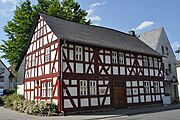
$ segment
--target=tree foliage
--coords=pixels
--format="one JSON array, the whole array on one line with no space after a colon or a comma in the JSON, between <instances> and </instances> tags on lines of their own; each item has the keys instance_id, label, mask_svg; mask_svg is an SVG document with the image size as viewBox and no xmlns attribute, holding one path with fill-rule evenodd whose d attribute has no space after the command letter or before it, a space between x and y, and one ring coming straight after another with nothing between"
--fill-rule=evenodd
<instances>
[{"instance_id":1,"label":"tree foliage","mask_svg":"<svg viewBox=\"0 0 180 120\"><path fill-rule=\"evenodd\" d=\"M58 0L38 0L38 4L34 5L31 5L31 1L27 0L23 2L20 2L19 6L16 6L14 13L13 19L10 21L8 21L7 25L5 25L3 29L6 34L8 38L7 40L3 40L3 44L1 45L0 46L0 50L5 54L1 57L8 60L10 64L17 64L20 58L21 53L22 54L26 47L31 27L36 14L39 12L45 13L54 16L70 21L77 22L83 24L91 24L91 21L86 19L86 17L88 13L80 7L80 4L79 4L73 0L64 0L61 2Z\"/></svg>"}]
</instances>

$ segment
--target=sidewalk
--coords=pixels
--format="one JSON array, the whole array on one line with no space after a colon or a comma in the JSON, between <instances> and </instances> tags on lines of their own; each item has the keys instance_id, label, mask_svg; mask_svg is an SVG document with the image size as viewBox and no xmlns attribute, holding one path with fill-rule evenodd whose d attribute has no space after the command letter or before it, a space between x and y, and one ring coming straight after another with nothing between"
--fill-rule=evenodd
<instances>
[{"instance_id":1,"label":"sidewalk","mask_svg":"<svg viewBox=\"0 0 180 120\"><path fill-rule=\"evenodd\" d=\"M174 104L167 106L161 106L163 105L159 106L161 105L157 106L152 106L148 107L136 108L123 109L119 109L112 111L106 112L102 112L90 113L84 114L82 115L86 115L88 116L89 114L89 119L85 119L88 120L90 120L110 118L121 116L126 116L126 115L130 116L132 115L143 114L152 113L165 111L172 110L180 109L180 103L176 104ZM93 117L90 115L94 115L94 117Z\"/></svg>"}]
</instances>

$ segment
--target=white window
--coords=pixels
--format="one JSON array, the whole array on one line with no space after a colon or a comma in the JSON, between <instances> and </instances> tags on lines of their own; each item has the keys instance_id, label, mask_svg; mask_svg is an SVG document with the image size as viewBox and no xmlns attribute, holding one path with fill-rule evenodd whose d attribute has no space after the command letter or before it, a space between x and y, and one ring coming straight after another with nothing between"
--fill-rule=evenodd
<instances>
[{"instance_id":1,"label":"white window","mask_svg":"<svg viewBox=\"0 0 180 120\"><path fill-rule=\"evenodd\" d=\"M123 53L119 53L119 64L124 64L124 54Z\"/></svg>"},{"instance_id":2,"label":"white window","mask_svg":"<svg viewBox=\"0 0 180 120\"><path fill-rule=\"evenodd\" d=\"M158 81L154 81L154 92L156 93L160 93L159 82Z\"/></svg>"},{"instance_id":3,"label":"white window","mask_svg":"<svg viewBox=\"0 0 180 120\"><path fill-rule=\"evenodd\" d=\"M32 67L36 66L35 65L35 54L33 54L32 57Z\"/></svg>"},{"instance_id":4,"label":"white window","mask_svg":"<svg viewBox=\"0 0 180 120\"><path fill-rule=\"evenodd\" d=\"M150 67L153 67L153 62L152 57L149 57L149 63Z\"/></svg>"},{"instance_id":5,"label":"white window","mask_svg":"<svg viewBox=\"0 0 180 120\"><path fill-rule=\"evenodd\" d=\"M79 61L82 61L82 47L80 46L76 46L75 49L75 56L76 58L75 59Z\"/></svg>"},{"instance_id":6,"label":"white window","mask_svg":"<svg viewBox=\"0 0 180 120\"><path fill-rule=\"evenodd\" d=\"M126 89L126 94L128 95L132 95L131 89L129 88Z\"/></svg>"},{"instance_id":7,"label":"white window","mask_svg":"<svg viewBox=\"0 0 180 120\"><path fill-rule=\"evenodd\" d=\"M154 58L154 67L157 68L158 67L158 63L157 58Z\"/></svg>"},{"instance_id":8,"label":"white window","mask_svg":"<svg viewBox=\"0 0 180 120\"><path fill-rule=\"evenodd\" d=\"M87 95L87 81L85 80L80 80L80 95Z\"/></svg>"},{"instance_id":9,"label":"white window","mask_svg":"<svg viewBox=\"0 0 180 120\"><path fill-rule=\"evenodd\" d=\"M48 82L48 94L47 92L48 96L48 97L52 97L52 82Z\"/></svg>"},{"instance_id":10,"label":"white window","mask_svg":"<svg viewBox=\"0 0 180 120\"><path fill-rule=\"evenodd\" d=\"M112 63L117 63L117 52L112 51Z\"/></svg>"},{"instance_id":11,"label":"white window","mask_svg":"<svg viewBox=\"0 0 180 120\"><path fill-rule=\"evenodd\" d=\"M143 56L143 60L144 66L148 66L148 63L147 56Z\"/></svg>"},{"instance_id":12,"label":"white window","mask_svg":"<svg viewBox=\"0 0 180 120\"><path fill-rule=\"evenodd\" d=\"M97 95L97 90L96 81L90 81L90 95Z\"/></svg>"},{"instance_id":13,"label":"white window","mask_svg":"<svg viewBox=\"0 0 180 120\"><path fill-rule=\"evenodd\" d=\"M45 62L49 62L50 60L50 47L47 47L45 51Z\"/></svg>"},{"instance_id":14,"label":"white window","mask_svg":"<svg viewBox=\"0 0 180 120\"><path fill-rule=\"evenodd\" d=\"M145 93L150 93L150 82L148 81L144 81L144 89Z\"/></svg>"},{"instance_id":15,"label":"white window","mask_svg":"<svg viewBox=\"0 0 180 120\"><path fill-rule=\"evenodd\" d=\"M46 97L46 83L44 81L42 84L42 97Z\"/></svg>"},{"instance_id":16,"label":"white window","mask_svg":"<svg viewBox=\"0 0 180 120\"><path fill-rule=\"evenodd\" d=\"M41 30L42 29L38 30L38 38L41 37Z\"/></svg>"}]
</instances>

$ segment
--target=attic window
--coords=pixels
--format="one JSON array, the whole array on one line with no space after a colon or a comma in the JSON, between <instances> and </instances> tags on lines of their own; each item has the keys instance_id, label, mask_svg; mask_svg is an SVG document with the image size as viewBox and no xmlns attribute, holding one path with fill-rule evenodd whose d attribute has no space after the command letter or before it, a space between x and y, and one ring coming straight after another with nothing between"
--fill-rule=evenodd
<instances>
[{"instance_id":1,"label":"attic window","mask_svg":"<svg viewBox=\"0 0 180 120\"><path fill-rule=\"evenodd\" d=\"M148 66L148 63L147 56L143 56L143 60L144 66Z\"/></svg>"},{"instance_id":2,"label":"attic window","mask_svg":"<svg viewBox=\"0 0 180 120\"><path fill-rule=\"evenodd\" d=\"M119 53L119 64L124 64L124 54L120 52Z\"/></svg>"},{"instance_id":3,"label":"attic window","mask_svg":"<svg viewBox=\"0 0 180 120\"><path fill-rule=\"evenodd\" d=\"M75 59L79 61L82 61L82 47L80 46L76 46L75 49Z\"/></svg>"},{"instance_id":4,"label":"attic window","mask_svg":"<svg viewBox=\"0 0 180 120\"><path fill-rule=\"evenodd\" d=\"M47 47L45 51L46 51L45 56L45 62L49 62L50 60L50 47Z\"/></svg>"},{"instance_id":5,"label":"attic window","mask_svg":"<svg viewBox=\"0 0 180 120\"><path fill-rule=\"evenodd\" d=\"M166 47L166 55L169 55L168 47Z\"/></svg>"},{"instance_id":6,"label":"attic window","mask_svg":"<svg viewBox=\"0 0 180 120\"><path fill-rule=\"evenodd\" d=\"M163 55L164 53L164 46L161 46L162 52Z\"/></svg>"},{"instance_id":7,"label":"attic window","mask_svg":"<svg viewBox=\"0 0 180 120\"><path fill-rule=\"evenodd\" d=\"M112 51L112 63L117 63L117 53L118 52Z\"/></svg>"}]
</instances>

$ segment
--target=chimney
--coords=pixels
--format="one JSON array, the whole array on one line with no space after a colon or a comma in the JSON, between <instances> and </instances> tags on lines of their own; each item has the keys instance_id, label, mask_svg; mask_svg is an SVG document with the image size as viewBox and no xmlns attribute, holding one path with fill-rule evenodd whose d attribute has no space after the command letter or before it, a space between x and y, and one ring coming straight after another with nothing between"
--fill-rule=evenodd
<instances>
[{"instance_id":1,"label":"chimney","mask_svg":"<svg viewBox=\"0 0 180 120\"><path fill-rule=\"evenodd\" d=\"M129 32L130 35L135 36L136 36L135 33L135 31L131 30Z\"/></svg>"}]
</instances>

